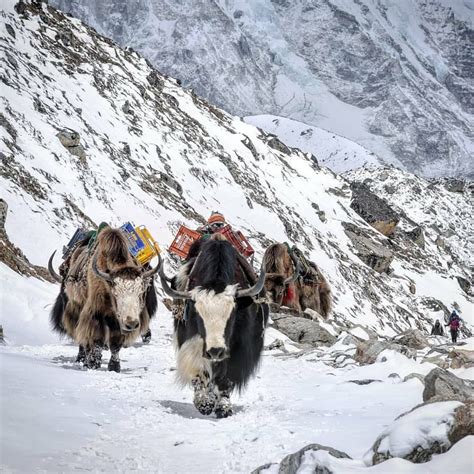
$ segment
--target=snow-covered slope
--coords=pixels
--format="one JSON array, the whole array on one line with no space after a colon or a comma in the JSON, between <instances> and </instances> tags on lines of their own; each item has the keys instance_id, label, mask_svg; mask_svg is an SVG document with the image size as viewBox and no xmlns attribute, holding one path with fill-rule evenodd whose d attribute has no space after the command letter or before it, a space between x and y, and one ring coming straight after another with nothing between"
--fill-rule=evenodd
<instances>
[{"instance_id":1,"label":"snow-covered slope","mask_svg":"<svg viewBox=\"0 0 474 474\"><path fill-rule=\"evenodd\" d=\"M473 13L472 2L461 0L421 0L417 1L367 0L288 1L284 0L214 0L206 2L163 0L128 1L124 0L53 0L53 4L77 16L123 45L138 50L162 71L181 80L207 99L231 112L242 116L268 114L287 117L325 129L354 141L391 163L402 162L407 169L429 176L448 175L473 175L472 152L472 51Z\"/></svg>"},{"instance_id":2,"label":"snow-covered slope","mask_svg":"<svg viewBox=\"0 0 474 474\"><path fill-rule=\"evenodd\" d=\"M368 166L383 166L383 161L372 152L352 141L330 132L295 120L269 115L245 117L245 121L258 127L270 134L274 134L286 144L312 154L316 157L319 163L330 168L337 173Z\"/></svg>"},{"instance_id":3,"label":"snow-covered slope","mask_svg":"<svg viewBox=\"0 0 474 474\"><path fill-rule=\"evenodd\" d=\"M382 333L393 335L406 327L429 327L434 316L426 302L435 297L447 308L455 299L467 311L470 304L456 277L469 278L463 261L452 263L450 254L431 245L427 250L408 247L405 242L393 244L366 224L350 207L351 193L347 182L327 169L320 169L310 155L288 148L256 128L215 108L158 73L138 54L119 48L76 20L72 20L50 7L29 5L21 15L12 10L14 2L10 0L2 22L2 138L0 143L2 195L9 205L6 229L11 239L33 263L44 265L51 252L66 243L78 225L90 226L105 221L117 226L128 220L147 225L164 249L168 246L181 222L193 227L201 224L212 210L221 209L230 222L250 238L260 257L270 241L288 241L301 247L322 269L333 287L335 303L334 317L341 322L363 323ZM394 254L395 275L376 273L358 258L354 244L345 231L362 232L371 242ZM67 128L79 132L82 149L64 147L56 135ZM413 281L419 290L415 295L410 290Z\"/></svg>"},{"instance_id":4,"label":"snow-covered slope","mask_svg":"<svg viewBox=\"0 0 474 474\"><path fill-rule=\"evenodd\" d=\"M284 348L265 351L261 370L241 398L235 393L236 415L226 420L200 416L191 403L191 393L175 385L175 363L172 345L172 319L162 304L152 326L153 337L150 346L137 345L124 351L122 374L82 370L73 361L77 348L60 340L49 330L48 313L59 287L38 279L24 277L0 263L0 319L7 345L0 348L1 469L7 472L197 472L248 472L264 463L273 462L311 442L334 446L354 458L351 468L383 473L384 464L365 469L361 458L387 425L422 400L423 385L416 377L401 381L411 373L425 374L434 367L386 349L373 365L359 366L354 363L354 337L368 338L367 332L355 323L388 337L413 326L428 330L433 319L443 317L442 306L457 300L466 316L472 308L471 298L460 286L456 276L468 277L468 267L462 257L452 262L452 253L429 243L424 251L396 238L390 241L368 226L350 207L351 193L348 181L319 166L309 154L287 148L274 138L216 108L162 76L134 52L122 50L76 20L72 20L44 4L28 3L15 11L13 0L2 3L0 39L0 191L9 208L6 221L8 236L34 264L45 265L50 252L66 243L77 225L91 226L103 220L117 225L129 220L145 224L166 250L180 223L196 227L212 210L219 209L252 240L259 257L271 239L295 242L320 266L330 282L335 296L334 325L324 324L328 330L348 325L332 347L302 348L272 327L266 332L266 346L281 338ZM360 261L345 229L347 225L394 252L393 274L377 273ZM469 459L455 459L469 451L464 440L429 465L441 469L450 461L462 470L469 470ZM420 473L414 464L396 458L387 465ZM472 368L454 369L459 377L472 377ZM412 217L427 223L423 205ZM469 198L465 192L459 197L458 206L467 207ZM400 200L406 214L415 209L410 202ZM434 198L447 199L442 189L433 188ZM388 169L389 179L399 180L397 171ZM80 134L80 141L70 134L70 128ZM416 199L417 190L405 189ZM173 264L166 252L168 268ZM4 248L0 239L0 258Z\"/></svg>"}]
</instances>

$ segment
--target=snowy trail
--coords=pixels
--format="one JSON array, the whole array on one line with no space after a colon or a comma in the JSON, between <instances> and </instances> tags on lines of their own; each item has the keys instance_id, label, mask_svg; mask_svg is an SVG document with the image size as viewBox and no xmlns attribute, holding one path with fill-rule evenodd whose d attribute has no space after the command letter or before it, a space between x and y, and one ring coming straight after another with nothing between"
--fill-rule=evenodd
<instances>
[{"instance_id":1,"label":"snowy trail","mask_svg":"<svg viewBox=\"0 0 474 474\"><path fill-rule=\"evenodd\" d=\"M311 442L332 446L359 459L370 446L378 433L397 416L421 401L422 384L417 380L396 384L387 376L396 371L402 376L411 371L405 359L390 358L386 363L363 367L335 369L311 358L278 357L266 352L259 374L241 396L233 395L237 413L232 418L220 420L200 415L192 404L191 389L178 387L175 382L171 317L161 306L162 311L152 326L153 338L149 346L138 345L123 351L121 375L105 371L108 353L104 352L104 363L100 371L85 371L73 362L77 348L66 343L31 346L20 345L3 348L1 352L1 367L2 393L2 423L7 429L2 433L3 465L13 472L31 472L32 466L39 472L129 472L137 469L148 472L248 472L264 463L277 460ZM346 381L364 378L378 378L383 382L360 386Z\"/></svg>"}]
</instances>

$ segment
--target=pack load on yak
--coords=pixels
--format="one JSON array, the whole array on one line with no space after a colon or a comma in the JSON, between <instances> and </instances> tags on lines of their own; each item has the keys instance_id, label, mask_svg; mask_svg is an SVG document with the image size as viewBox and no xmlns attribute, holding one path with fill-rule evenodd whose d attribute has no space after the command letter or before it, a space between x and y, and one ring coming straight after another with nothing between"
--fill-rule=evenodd
<instances>
[{"instance_id":1,"label":"pack load on yak","mask_svg":"<svg viewBox=\"0 0 474 474\"><path fill-rule=\"evenodd\" d=\"M185 260L188 258L189 251L193 243L199 240L208 240L212 235L219 234L226 238L240 254L247 258L252 257L254 253L254 250L244 235L238 230L234 230L226 221L224 216L218 212L212 212L206 224L195 230L191 230L183 225L181 225L175 238L169 248L170 252Z\"/></svg>"}]
</instances>

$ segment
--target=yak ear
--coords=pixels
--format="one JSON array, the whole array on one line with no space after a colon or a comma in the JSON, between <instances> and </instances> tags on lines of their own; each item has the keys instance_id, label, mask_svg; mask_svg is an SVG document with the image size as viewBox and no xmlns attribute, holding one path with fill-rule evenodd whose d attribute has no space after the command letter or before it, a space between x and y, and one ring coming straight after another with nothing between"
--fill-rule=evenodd
<instances>
[{"instance_id":1,"label":"yak ear","mask_svg":"<svg viewBox=\"0 0 474 474\"><path fill-rule=\"evenodd\" d=\"M236 303L236 307L237 311L240 310L246 309L248 307L254 302L254 299L251 297L240 297L242 298L237 298Z\"/></svg>"}]
</instances>

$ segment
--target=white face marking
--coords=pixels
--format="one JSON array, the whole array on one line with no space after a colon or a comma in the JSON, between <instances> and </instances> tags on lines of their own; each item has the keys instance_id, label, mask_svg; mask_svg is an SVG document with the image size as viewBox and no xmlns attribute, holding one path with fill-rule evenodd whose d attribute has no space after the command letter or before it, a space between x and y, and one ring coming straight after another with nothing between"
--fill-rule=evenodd
<instances>
[{"instance_id":1,"label":"white face marking","mask_svg":"<svg viewBox=\"0 0 474 474\"><path fill-rule=\"evenodd\" d=\"M206 332L206 344L207 350L214 348L225 348L227 349L224 336L227 323L235 306L235 295L238 285L228 285L223 292L217 294L212 290L202 290L199 287L191 290L191 296L195 303L195 307L203 321Z\"/></svg>"},{"instance_id":2,"label":"white face marking","mask_svg":"<svg viewBox=\"0 0 474 474\"><path fill-rule=\"evenodd\" d=\"M112 290L116 300L117 315L122 330L127 330L126 325L134 326L140 322L140 314L143 308L144 285L142 278L129 279L115 278Z\"/></svg>"}]
</instances>

